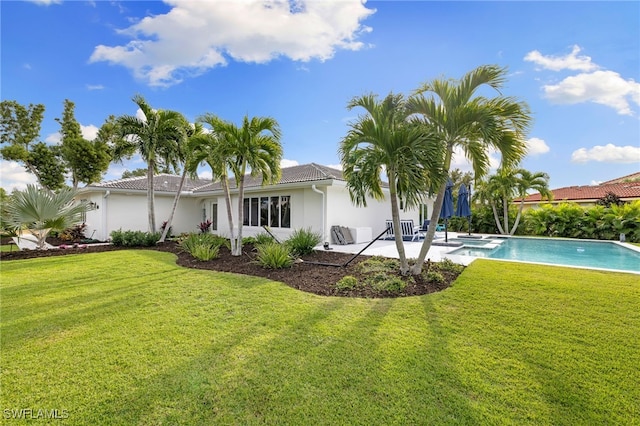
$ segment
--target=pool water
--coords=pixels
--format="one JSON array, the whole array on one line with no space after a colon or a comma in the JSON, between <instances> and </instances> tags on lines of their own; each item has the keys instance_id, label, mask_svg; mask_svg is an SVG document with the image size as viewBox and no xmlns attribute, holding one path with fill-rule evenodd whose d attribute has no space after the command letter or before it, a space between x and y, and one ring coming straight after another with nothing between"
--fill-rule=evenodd
<instances>
[{"instance_id":1,"label":"pool water","mask_svg":"<svg viewBox=\"0 0 640 426\"><path fill-rule=\"evenodd\" d=\"M500 259L515 260L563 265L610 269L625 271L640 272L640 252L621 246L613 242L525 238L508 238L498 247L491 249L479 247L463 247L453 251L449 254Z\"/></svg>"}]
</instances>

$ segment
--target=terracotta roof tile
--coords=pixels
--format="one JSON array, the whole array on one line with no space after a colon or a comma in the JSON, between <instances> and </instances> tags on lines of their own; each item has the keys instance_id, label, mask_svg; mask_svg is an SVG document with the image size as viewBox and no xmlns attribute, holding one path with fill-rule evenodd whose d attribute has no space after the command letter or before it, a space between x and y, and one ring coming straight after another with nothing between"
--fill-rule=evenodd
<instances>
[{"instance_id":1,"label":"terracotta roof tile","mask_svg":"<svg viewBox=\"0 0 640 426\"><path fill-rule=\"evenodd\" d=\"M609 192L613 193L623 200L634 199L640 199L640 181L628 182L621 183L603 184L592 186L575 186L560 188L553 190L553 201L561 201L565 200L569 201L596 200L603 197ZM525 202L537 202L541 201L541 197L539 193L526 196Z\"/></svg>"}]
</instances>

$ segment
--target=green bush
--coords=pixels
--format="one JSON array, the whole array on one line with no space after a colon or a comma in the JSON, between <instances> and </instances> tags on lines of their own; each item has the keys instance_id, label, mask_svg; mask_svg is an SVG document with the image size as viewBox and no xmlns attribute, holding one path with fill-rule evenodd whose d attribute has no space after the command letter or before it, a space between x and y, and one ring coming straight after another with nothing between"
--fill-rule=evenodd
<instances>
[{"instance_id":1,"label":"green bush","mask_svg":"<svg viewBox=\"0 0 640 426\"><path fill-rule=\"evenodd\" d=\"M189 253L194 257L200 260L210 260L217 257L219 254L219 248L224 245L229 249L229 241L225 238L212 234L205 234L201 233L197 234L193 233L187 235L179 241L180 248Z\"/></svg>"},{"instance_id":2,"label":"green bush","mask_svg":"<svg viewBox=\"0 0 640 426\"><path fill-rule=\"evenodd\" d=\"M356 277L352 276L348 275L350 276L345 276L338 281L335 285L336 290L352 290L362 286L359 282Z\"/></svg>"},{"instance_id":3,"label":"green bush","mask_svg":"<svg viewBox=\"0 0 640 426\"><path fill-rule=\"evenodd\" d=\"M446 280L444 280L444 277L440 272L434 271L428 271L426 275L426 278L428 282L438 283L442 283Z\"/></svg>"},{"instance_id":4,"label":"green bush","mask_svg":"<svg viewBox=\"0 0 640 426\"><path fill-rule=\"evenodd\" d=\"M219 246L217 245L212 246L204 243L194 244L190 253L193 257L201 261L209 261L214 259L218 257L219 253Z\"/></svg>"},{"instance_id":5,"label":"green bush","mask_svg":"<svg viewBox=\"0 0 640 426\"><path fill-rule=\"evenodd\" d=\"M308 229L303 229L295 230L291 236L287 239L286 244L294 256L302 256L313 252L314 247L318 245L322 240L321 236L317 233L312 232L310 228Z\"/></svg>"},{"instance_id":6,"label":"green bush","mask_svg":"<svg viewBox=\"0 0 640 426\"><path fill-rule=\"evenodd\" d=\"M141 231L124 231L120 230L114 231L110 234L113 246L134 247L147 247L154 246L161 237L161 233L153 233Z\"/></svg>"},{"instance_id":7,"label":"green bush","mask_svg":"<svg viewBox=\"0 0 640 426\"><path fill-rule=\"evenodd\" d=\"M357 264L357 267L361 273L365 274L381 272L387 274L391 274L396 273L399 269L400 265L398 260L396 259L380 257L381 256L375 256Z\"/></svg>"},{"instance_id":8,"label":"green bush","mask_svg":"<svg viewBox=\"0 0 640 426\"><path fill-rule=\"evenodd\" d=\"M397 276L391 275L383 271L374 273L367 278L367 284L371 286L374 289L380 291L386 291L392 293L396 293L400 292L406 288L407 284L404 280Z\"/></svg>"},{"instance_id":9,"label":"green bush","mask_svg":"<svg viewBox=\"0 0 640 426\"><path fill-rule=\"evenodd\" d=\"M464 269L464 265L454 263L453 261L447 258L445 258L436 264L437 268L441 271L446 271L451 272L456 274L460 274Z\"/></svg>"},{"instance_id":10,"label":"green bush","mask_svg":"<svg viewBox=\"0 0 640 426\"><path fill-rule=\"evenodd\" d=\"M257 251L256 262L265 268L276 269L289 268L293 263L293 258L287 246L282 244L275 243L257 245Z\"/></svg>"}]
</instances>

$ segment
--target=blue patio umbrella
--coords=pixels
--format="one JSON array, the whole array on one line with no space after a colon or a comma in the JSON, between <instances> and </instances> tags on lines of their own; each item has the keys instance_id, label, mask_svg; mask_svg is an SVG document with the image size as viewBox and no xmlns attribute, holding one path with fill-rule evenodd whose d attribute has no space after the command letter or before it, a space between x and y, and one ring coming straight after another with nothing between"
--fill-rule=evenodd
<instances>
[{"instance_id":1,"label":"blue patio umbrella","mask_svg":"<svg viewBox=\"0 0 640 426\"><path fill-rule=\"evenodd\" d=\"M440 214L440 218L443 218L445 222L445 242L448 242L448 232L447 227L448 219L454 214L453 197L452 193L453 183L450 179L448 179L444 195L444 198Z\"/></svg>"},{"instance_id":2,"label":"blue patio umbrella","mask_svg":"<svg viewBox=\"0 0 640 426\"><path fill-rule=\"evenodd\" d=\"M467 217L469 222L469 236L471 233L471 213L469 199L469 192L466 185L462 183L459 189L457 204L456 212L456 216L463 217Z\"/></svg>"}]
</instances>

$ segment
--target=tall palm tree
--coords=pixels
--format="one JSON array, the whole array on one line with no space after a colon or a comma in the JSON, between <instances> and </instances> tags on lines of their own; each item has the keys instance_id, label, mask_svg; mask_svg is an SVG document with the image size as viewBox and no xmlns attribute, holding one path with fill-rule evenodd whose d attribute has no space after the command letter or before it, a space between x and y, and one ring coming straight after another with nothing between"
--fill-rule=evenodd
<instances>
[{"instance_id":1,"label":"tall palm tree","mask_svg":"<svg viewBox=\"0 0 640 426\"><path fill-rule=\"evenodd\" d=\"M468 72L458 81L440 78L424 84L417 89L415 96L409 99L409 109L420 116L426 126L436 134L445 151L443 169L445 173L449 172L453 150L459 146L471 162L476 180L483 177L489 171L489 151L494 148L502 154L502 164L509 166L518 163L526 153L525 136L531 122L528 105L513 98L500 95L492 98L476 95L477 91L485 86L499 92L505 81L507 69L492 65L485 65ZM430 225L418 258L411 271L414 275L421 273L424 261L433 241L437 221L443 201L446 184L445 180L441 185L435 201Z\"/></svg>"},{"instance_id":2,"label":"tall palm tree","mask_svg":"<svg viewBox=\"0 0 640 426\"><path fill-rule=\"evenodd\" d=\"M424 200L430 188L435 187L434 182L439 183L440 176L437 165L442 163L443 153L438 142L433 140L423 126L413 123L409 120L411 113L406 107L406 101L402 95L395 95L391 93L381 101L373 94L353 98L347 105L348 110L358 107L363 108L366 113L350 124L351 128L341 143L339 149L343 171L352 202L359 206L366 206L367 195L378 200L384 200L382 173L386 174L389 187L392 220L395 231L400 229L400 208L398 200L408 208L416 207ZM395 241L400 260L400 272L405 275L409 270L401 233L395 232Z\"/></svg>"},{"instance_id":3,"label":"tall palm tree","mask_svg":"<svg viewBox=\"0 0 640 426\"><path fill-rule=\"evenodd\" d=\"M76 191L66 188L62 189L55 193L50 191L44 191L35 185L28 185L24 191L15 191L9 198L3 208L4 217L2 222L15 234L23 230L27 230L37 238L37 249L44 249L47 237L51 230L63 230L81 221L82 214L90 209L87 202L75 202Z\"/></svg>"},{"instance_id":4,"label":"tall palm tree","mask_svg":"<svg viewBox=\"0 0 640 426\"><path fill-rule=\"evenodd\" d=\"M240 127L225 121L219 129L223 136L224 143L228 144L232 158L230 165L235 178L238 195L238 233L235 241L231 242L233 255L238 256L242 255L242 236L244 217L243 203L245 175L249 172L252 177L261 176L262 185L277 183L281 176L280 164L283 154L283 150L280 141L281 134L279 125L275 119L270 117L249 117L245 115Z\"/></svg>"},{"instance_id":5,"label":"tall palm tree","mask_svg":"<svg viewBox=\"0 0 640 426\"><path fill-rule=\"evenodd\" d=\"M168 110L153 110L141 95L137 95L132 99L143 113L143 118L129 115L119 116L116 121L120 131L120 136L124 139L114 148L114 159L118 161L131 156L133 152L138 152L147 164L147 201L149 225L149 232L155 232L154 181L154 175L160 168L168 166L162 161L171 158L178 149L177 145L183 136L183 126L184 118L180 113Z\"/></svg>"},{"instance_id":6,"label":"tall palm tree","mask_svg":"<svg viewBox=\"0 0 640 426\"><path fill-rule=\"evenodd\" d=\"M188 175L192 177L196 176L197 162L195 168L191 167L189 163L193 161L192 156L192 152L189 148L189 141L196 137L200 136L204 133L204 129L201 123L196 122L193 126L185 120L183 138L179 141L176 151L169 153L173 155L166 159L166 162L171 164L175 172L182 166L182 173L179 185L172 205L172 209L164 227L162 234L158 243L163 243L167 236L172 223L186 178Z\"/></svg>"},{"instance_id":7,"label":"tall palm tree","mask_svg":"<svg viewBox=\"0 0 640 426\"><path fill-rule=\"evenodd\" d=\"M200 164L205 163L209 165L211 169L213 182L220 181L223 191L225 202L227 215L230 231L230 239L232 242L236 240L235 235L229 184L229 170L233 157L230 144L226 140L226 135L220 131L226 122L210 112L198 118L198 122L204 125L208 125L208 130L191 138L188 147L191 156L191 160L188 164L190 172L194 173Z\"/></svg>"},{"instance_id":8,"label":"tall palm tree","mask_svg":"<svg viewBox=\"0 0 640 426\"><path fill-rule=\"evenodd\" d=\"M515 188L515 192L520 201L515 222L509 234L513 235L520 221L524 205L524 200L528 194L528 190L534 190L540 193L542 198L549 200L553 199L553 194L549 187L549 174L542 172L537 172L533 173L525 169L518 169L516 173L517 177Z\"/></svg>"},{"instance_id":9,"label":"tall palm tree","mask_svg":"<svg viewBox=\"0 0 640 426\"><path fill-rule=\"evenodd\" d=\"M209 125L211 131L195 139L190 147L194 152L194 161L191 165L206 162L211 166L214 181L220 180L224 195L230 232L232 255L239 257L242 253L242 230L244 219L243 201L245 176L248 170L251 176L261 176L263 185L277 182L281 176L280 163L283 155L280 140L280 130L277 121L270 117L251 117L245 116L240 127L230 122L221 119L212 114L206 114L197 120ZM235 235L229 184L229 171L234 174L238 196L238 207L237 211L238 227L238 233Z\"/></svg>"}]
</instances>

